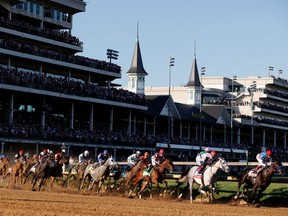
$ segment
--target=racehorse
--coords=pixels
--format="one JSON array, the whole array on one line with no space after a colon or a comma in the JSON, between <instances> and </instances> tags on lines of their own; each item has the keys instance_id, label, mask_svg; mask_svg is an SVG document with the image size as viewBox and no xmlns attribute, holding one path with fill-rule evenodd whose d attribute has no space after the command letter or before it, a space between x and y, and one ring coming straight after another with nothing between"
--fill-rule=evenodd
<instances>
[{"instance_id":1,"label":"racehorse","mask_svg":"<svg viewBox=\"0 0 288 216\"><path fill-rule=\"evenodd\" d=\"M50 191L52 187L55 180L56 179L57 181L57 177L58 178L62 180L63 175L63 171L62 167L67 161L68 160L64 157L58 161L54 160L53 163L50 164L50 178L51 180L49 185L49 189ZM54 155L53 156L54 158Z\"/></svg>"},{"instance_id":2,"label":"racehorse","mask_svg":"<svg viewBox=\"0 0 288 216\"><path fill-rule=\"evenodd\" d=\"M5 176L3 176L3 179L5 179L9 173L12 176L7 183L6 187L8 187L8 186L11 180L14 188L16 184L16 179L18 176L21 177L21 173L23 172L23 167L26 163L26 161L24 157L20 157L14 165L10 168L9 167L9 171L5 173ZM20 182L22 182L21 179Z\"/></svg>"},{"instance_id":3,"label":"racehorse","mask_svg":"<svg viewBox=\"0 0 288 216\"><path fill-rule=\"evenodd\" d=\"M135 166L134 166L129 170L126 169L123 173L121 172L120 176L118 177L122 179L121 180L119 184L119 188L116 190L120 190L125 183L125 190L126 192L129 188L132 182L132 181L141 168L143 168L144 163L143 160L139 160Z\"/></svg>"},{"instance_id":4,"label":"racehorse","mask_svg":"<svg viewBox=\"0 0 288 216\"><path fill-rule=\"evenodd\" d=\"M48 158L43 162L42 162L37 166L35 170L35 174L32 181L32 191L36 190L35 189L34 187L35 187L37 181L40 180L38 184L38 190L39 192L41 188L45 182L50 176L50 157L46 157Z\"/></svg>"},{"instance_id":5,"label":"racehorse","mask_svg":"<svg viewBox=\"0 0 288 216\"><path fill-rule=\"evenodd\" d=\"M154 183L156 185L158 193L159 191L160 193L160 188L159 183L165 183L165 193L168 189L168 184L163 174L166 169L168 169L171 173L173 170L173 162L169 160L171 159L166 159L163 163L159 164L155 167L154 168L151 173L150 176L144 176L143 174L146 169L147 168L143 168L139 170L134 179L129 193L128 196L129 197L138 183L140 183L142 180L142 186L138 194L139 194L139 198L141 198L143 192L147 186L148 185L150 193L150 197L152 197L151 188L150 184Z\"/></svg>"},{"instance_id":6,"label":"racehorse","mask_svg":"<svg viewBox=\"0 0 288 216\"><path fill-rule=\"evenodd\" d=\"M22 173L21 173L23 180L22 179L22 184L25 184L26 182L26 180L32 172L33 173L35 174L35 169L31 168L38 162L38 158L36 154L34 154L33 157L28 158L26 162L26 166L24 168Z\"/></svg>"},{"instance_id":7,"label":"racehorse","mask_svg":"<svg viewBox=\"0 0 288 216\"><path fill-rule=\"evenodd\" d=\"M280 161L276 161L271 164L272 165L266 167L261 170L255 178L248 175L249 171L255 167L247 167L241 174L238 184L238 190L236 195L234 198L236 201L239 197L240 198L244 197L244 191L246 188L247 196L247 201L248 205L250 204L254 204L259 203L259 201L263 192L270 185L273 174L276 172L282 175L283 171L283 167L281 162ZM251 193L249 197L249 193L248 188L253 188ZM240 190L242 184L243 186L242 192L240 195Z\"/></svg>"},{"instance_id":8,"label":"racehorse","mask_svg":"<svg viewBox=\"0 0 288 216\"><path fill-rule=\"evenodd\" d=\"M193 166L189 171L187 175L177 181L180 183L184 183L182 182L188 181L189 185L190 199L191 204L193 201L193 191L192 189L194 181L199 185L198 191L201 193L201 204L203 201L203 193L206 194L206 191L202 190L206 185L208 188L208 194L209 202L211 202L213 197L212 197L215 190L215 185L217 177L217 173L219 169L224 171L224 172L228 173L230 169L229 168L226 161L223 158L219 157L217 158L216 158L212 164L207 166L203 173L200 177L196 175L196 171L198 167L199 166Z\"/></svg>"},{"instance_id":9,"label":"racehorse","mask_svg":"<svg viewBox=\"0 0 288 216\"><path fill-rule=\"evenodd\" d=\"M109 167L117 164L118 163L113 163L112 158L113 157L109 157L105 162L103 165L98 166L94 168L94 164L89 164L86 168L83 177L82 183L80 189L82 188L85 182L87 176L88 178L89 176L89 186L88 190L91 190L93 187L95 183L99 183L98 185L97 194L99 194L100 190L101 187L104 182L105 179L109 176L110 172L110 171Z\"/></svg>"},{"instance_id":10,"label":"racehorse","mask_svg":"<svg viewBox=\"0 0 288 216\"><path fill-rule=\"evenodd\" d=\"M11 168L11 165L9 160L6 156L5 158L3 158L0 164L0 174L2 174L2 182L4 181L4 177L9 168Z\"/></svg>"},{"instance_id":11,"label":"racehorse","mask_svg":"<svg viewBox=\"0 0 288 216\"><path fill-rule=\"evenodd\" d=\"M62 181L61 185L64 186L66 182L68 183L68 187L70 187L70 182L71 178L73 178L73 182L72 185L76 182L78 175L78 171L77 173L78 167L78 157L76 156L70 156L68 159L68 165L67 165L64 163L65 166L63 166L64 168L63 172L67 175L65 179L62 179Z\"/></svg>"}]
</instances>

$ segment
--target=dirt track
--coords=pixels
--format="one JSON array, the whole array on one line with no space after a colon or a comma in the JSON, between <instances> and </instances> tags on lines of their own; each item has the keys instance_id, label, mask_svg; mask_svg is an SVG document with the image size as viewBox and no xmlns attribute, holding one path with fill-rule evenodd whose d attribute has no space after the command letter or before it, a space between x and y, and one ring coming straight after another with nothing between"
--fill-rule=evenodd
<instances>
[{"instance_id":1,"label":"dirt track","mask_svg":"<svg viewBox=\"0 0 288 216\"><path fill-rule=\"evenodd\" d=\"M34 192L25 188L10 189L4 188L0 188L0 215L31 215L35 216L42 215L86 215L107 215L112 216L117 215L121 215L125 216L130 215L157 215L162 216L175 215L179 215L183 216L188 215L195 215L200 216L205 215L214 216L218 215L237 216L243 216L247 215L256 216L282 216L287 214L287 208L266 208L268 207L254 208L245 205L237 206L232 206L227 203L221 203L205 204L195 203L191 204L186 200L181 202L174 200L168 200L163 198L143 199L131 199L117 195L113 195L105 193L101 196L98 196L94 194L86 194L84 191L79 194L74 189L60 188L60 186L53 189L50 193L47 190L39 192Z\"/></svg>"}]
</instances>

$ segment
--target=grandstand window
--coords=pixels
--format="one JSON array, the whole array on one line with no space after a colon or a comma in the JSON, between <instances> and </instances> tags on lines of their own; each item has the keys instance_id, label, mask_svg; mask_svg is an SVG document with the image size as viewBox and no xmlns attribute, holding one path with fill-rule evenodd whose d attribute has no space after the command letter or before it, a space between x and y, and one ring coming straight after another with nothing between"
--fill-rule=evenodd
<instances>
[{"instance_id":1,"label":"grandstand window","mask_svg":"<svg viewBox=\"0 0 288 216\"><path fill-rule=\"evenodd\" d=\"M24 4L27 8L27 3L20 3L16 5L16 9L23 10L24 8Z\"/></svg>"}]
</instances>

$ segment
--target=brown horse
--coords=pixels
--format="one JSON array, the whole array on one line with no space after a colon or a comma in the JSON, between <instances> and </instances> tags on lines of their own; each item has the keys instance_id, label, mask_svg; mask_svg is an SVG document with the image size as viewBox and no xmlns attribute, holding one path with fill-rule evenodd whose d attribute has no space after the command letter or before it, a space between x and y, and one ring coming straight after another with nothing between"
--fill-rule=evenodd
<instances>
[{"instance_id":1,"label":"brown horse","mask_svg":"<svg viewBox=\"0 0 288 216\"><path fill-rule=\"evenodd\" d=\"M64 157L58 161L55 160L53 164L52 162L50 165L50 181L51 179L49 186L49 190L51 190L54 182L55 182L55 178L57 181L57 179L62 180L63 174L63 168L62 170L63 164L65 164L68 160ZM54 158L54 155L53 156Z\"/></svg>"},{"instance_id":2,"label":"brown horse","mask_svg":"<svg viewBox=\"0 0 288 216\"><path fill-rule=\"evenodd\" d=\"M248 176L249 171L254 168L249 167L244 170L241 175L239 179L238 186L238 190L236 196L234 197L235 201L244 197L244 191L246 188L247 196L247 203L250 204L258 204L262 194L270 184L271 182L272 177L275 172L279 173L281 175L283 171L283 167L281 162L279 161L275 161L269 166L260 171L255 179L252 177ZM240 188L242 184L244 184L243 187L241 195L240 193ZM252 187L252 191L250 195L248 189Z\"/></svg>"},{"instance_id":3,"label":"brown horse","mask_svg":"<svg viewBox=\"0 0 288 216\"><path fill-rule=\"evenodd\" d=\"M3 177L4 180L8 175L8 174L12 174L10 175L12 176L7 183L6 187L8 187L10 182L12 181L12 184L14 188L16 184L16 180L19 175L20 178L22 177L21 174L23 171L23 167L25 166L26 162L25 158L24 157L20 157L14 165L8 169L8 173L7 171ZM20 183L21 182L22 182L21 180L23 179L20 179Z\"/></svg>"},{"instance_id":4,"label":"brown horse","mask_svg":"<svg viewBox=\"0 0 288 216\"><path fill-rule=\"evenodd\" d=\"M3 158L0 164L0 174L2 174L2 178L1 182L3 182L6 177L4 179L4 177L8 171L10 167L11 170L11 165L9 160L6 156L5 158Z\"/></svg>"},{"instance_id":5,"label":"brown horse","mask_svg":"<svg viewBox=\"0 0 288 216\"><path fill-rule=\"evenodd\" d=\"M152 183L156 185L158 192L160 192L160 188L159 183L165 183L165 193L168 189L168 184L163 174L166 169L170 171L171 173L173 170L173 162L168 159L167 159L162 163L157 165L152 171L150 175L151 176L144 176L143 174L145 170L145 168L141 169L140 170L136 175L136 176L133 181L132 186L128 195L129 196L130 196L137 184L142 181L142 186L139 192L139 198L141 198L143 192L147 186L147 184L150 190L150 197L152 197L151 188L150 183L152 186Z\"/></svg>"},{"instance_id":6,"label":"brown horse","mask_svg":"<svg viewBox=\"0 0 288 216\"><path fill-rule=\"evenodd\" d=\"M25 165L22 173L21 173L23 180L22 179L22 184L25 184L27 179L32 172L31 169L37 162L38 164L38 158L36 154L34 154L33 157L28 158L26 162L26 167Z\"/></svg>"},{"instance_id":7,"label":"brown horse","mask_svg":"<svg viewBox=\"0 0 288 216\"><path fill-rule=\"evenodd\" d=\"M37 166L35 170L35 174L32 181L32 191L35 191L35 186L38 180L39 180L38 186L38 190L39 192L42 186L43 186L45 182L50 176L50 157L46 157L48 158L43 162L42 162Z\"/></svg>"}]
</instances>

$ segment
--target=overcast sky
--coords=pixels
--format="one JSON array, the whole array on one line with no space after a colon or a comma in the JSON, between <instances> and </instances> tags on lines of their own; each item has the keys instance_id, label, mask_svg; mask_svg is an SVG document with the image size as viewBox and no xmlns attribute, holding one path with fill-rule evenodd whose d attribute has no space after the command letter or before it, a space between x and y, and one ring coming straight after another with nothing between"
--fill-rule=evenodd
<instances>
[{"instance_id":1,"label":"overcast sky","mask_svg":"<svg viewBox=\"0 0 288 216\"><path fill-rule=\"evenodd\" d=\"M115 62L122 67L122 78L113 82L126 86L128 81L126 74L130 67L136 41L137 29L137 22L139 22L139 38L144 68L149 75L146 78L146 86L168 86L169 70L169 57L175 57L175 65L172 69L171 86L178 86L185 85L188 81L194 57L194 44L196 40L196 55L198 67L206 66L206 76L212 77L219 76L231 77L235 75L239 77L255 76L268 77L268 66L274 66L273 75L278 76L279 69L283 70L281 77L287 79L288 69L288 0L282 0L197 0L102 0L87 0L86 12L77 14L73 18L73 25L72 34L84 42L84 52L78 54L88 57L103 60L107 60L106 52L107 48L119 51L119 59Z\"/></svg>"}]
</instances>

